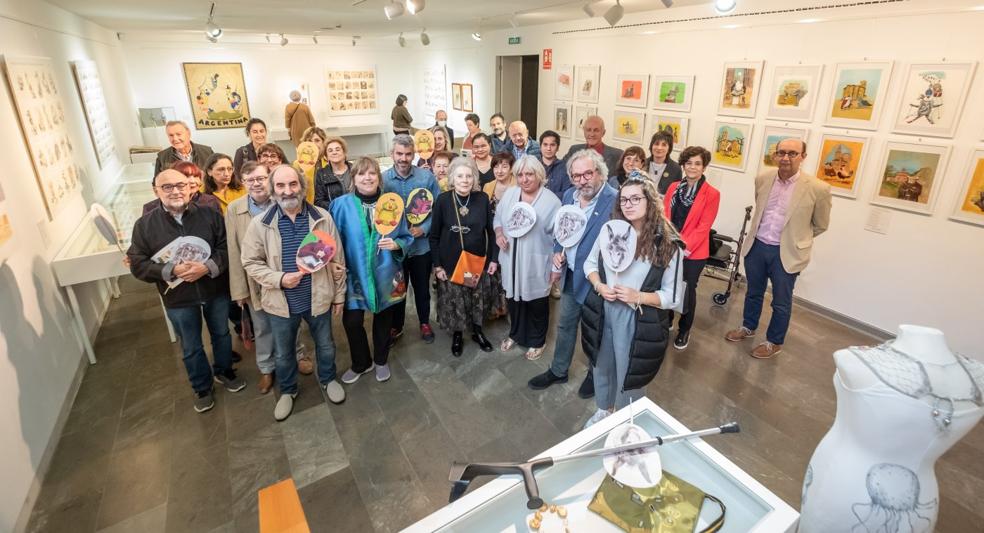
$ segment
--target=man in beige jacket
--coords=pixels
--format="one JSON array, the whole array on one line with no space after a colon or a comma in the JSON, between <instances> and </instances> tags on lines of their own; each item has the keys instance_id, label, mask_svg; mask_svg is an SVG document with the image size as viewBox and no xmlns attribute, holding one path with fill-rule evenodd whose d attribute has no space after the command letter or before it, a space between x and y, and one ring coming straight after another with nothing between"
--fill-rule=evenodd
<instances>
[{"instance_id":1,"label":"man in beige jacket","mask_svg":"<svg viewBox=\"0 0 984 533\"><path fill-rule=\"evenodd\" d=\"M346 291L345 275L333 276L334 265L344 269L344 256L338 232L329 213L304 201L306 183L292 167L281 164L270 172L270 186L276 205L251 220L242 243L241 259L246 272L260 287L260 307L268 315L273 337L276 374L281 393L274 412L275 419L281 421L290 416L298 392L295 344L298 329L302 320L308 324L315 346L318 379L329 401L336 404L345 401L345 392L336 380L335 347L332 337L331 315L341 315L344 306ZM312 273L299 270L296 258L303 239L313 230L320 230L335 239L336 249L328 266Z\"/></svg>"},{"instance_id":2,"label":"man in beige jacket","mask_svg":"<svg viewBox=\"0 0 984 533\"><path fill-rule=\"evenodd\" d=\"M747 285L742 326L727 333L725 339L736 342L755 335L762 309L767 282L772 282L772 315L766 334L766 341L759 344L751 352L751 356L760 359L771 358L781 351L791 316L793 288L798 274L808 265L814 238L828 229L831 204L830 186L799 169L806 155L806 143L797 139L786 139L778 144L773 155L778 164L778 173L765 173L755 179L756 207L751 223L751 239L746 240L741 252L744 257Z\"/></svg>"}]
</instances>

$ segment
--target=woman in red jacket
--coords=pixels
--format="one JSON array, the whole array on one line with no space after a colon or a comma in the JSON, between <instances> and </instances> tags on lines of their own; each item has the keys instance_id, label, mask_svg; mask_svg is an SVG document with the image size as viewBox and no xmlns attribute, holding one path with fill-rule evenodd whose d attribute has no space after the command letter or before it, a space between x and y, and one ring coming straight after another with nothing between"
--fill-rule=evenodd
<instances>
[{"instance_id":1,"label":"woman in red jacket","mask_svg":"<svg viewBox=\"0 0 984 533\"><path fill-rule=\"evenodd\" d=\"M693 322L696 303L696 288L709 254L709 233L717 215L720 201L720 192L709 184L703 174L704 170L711 158L710 152L701 146L691 146L682 151L679 158L679 163L683 170L683 179L670 185L664 197L664 204L666 216L680 233L686 245L686 257L683 262L683 277L687 284L683 310L678 323L678 332L673 344L676 349L682 350L688 347L690 332ZM671 326L674 313L670 313Z\"/></svg>"}]
</instances>

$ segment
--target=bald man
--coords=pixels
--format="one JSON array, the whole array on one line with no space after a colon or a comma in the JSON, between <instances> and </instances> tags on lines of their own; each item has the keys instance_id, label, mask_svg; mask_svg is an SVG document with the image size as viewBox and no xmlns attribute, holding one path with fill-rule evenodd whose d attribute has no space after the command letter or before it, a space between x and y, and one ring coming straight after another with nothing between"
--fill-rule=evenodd
<instances>
[{"instance_id":1,"label":"bald man","mask_svg":"<svg viewBox=\"0 0 984 533\"><path fill-rule=\"evenodd\" d=\"M192 162L200 168L204 169L209 158L213 153L212 147L191 142L191 131L187 124L181 121L168 121L165 126L165 131L170 147L158 152L155 164L154 177L158 176L163 170L171 168L176 163L180 161L187 161Z\"/></svg>"},{"instance_id":2,"label":"bald man","mask_svg":"<svg viewBox=\"0 0 984 533\"><path fill-rule=\"evenodd\" d=\"M595 150L604 160L610 172L614 174L619 164L623 150L613 147L604 145L603 139L606 132L604 120L600 117L596 115L591 115L586 118L582 125L583 135L586 141L585 143L581 144L572 145L564 158L566 162L571 156L579 151L587 148Z\"/></svg>"},{"instance_id":3,"label":"bald man","mask_svg":"<svg viewBox=\"0 0 984 533\"><path fill-rule=\"evenodd\" d=\"M539 159L541 155L540 147L536 140L529 138L529 130L525 123L521 121L514 121L508 127L509 140L506 144L506 148L512 152L517 161L523 155L531 155Z\"/></svg>"}]
</instances>

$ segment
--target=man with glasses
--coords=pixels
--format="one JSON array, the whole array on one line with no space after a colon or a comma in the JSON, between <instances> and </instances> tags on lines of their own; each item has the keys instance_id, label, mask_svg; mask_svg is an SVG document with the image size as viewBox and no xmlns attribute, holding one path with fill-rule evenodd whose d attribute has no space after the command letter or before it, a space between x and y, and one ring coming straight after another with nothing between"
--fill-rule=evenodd
<instances>
[{"instance_id":1,"label":"man with glasses","mask_svg":"<svg viewBox=\"0 0 984 533\"><path fill-rule=\"evenodd\" d=\"M528 385L532 390L542 390L556 383L565 383L568 379L568 371L573 358L582 306L591 287L584 274L583 265L604 223L610 219L618 192L607 183L608 168L603 159L595 150L584 149L569 156L566 167L573 187L565 191L562 205L574 205L583 211L588 220L580 243L565 249L555 242L554 249L552 281L561 281L562 290L554 356L549 369L529 380ZM586 399L594 396L594 384L590 368L578 391L579 396Z\"/></svg>"},{"instance_id":2,"label":"man with glasses","mask_svg":"<svg viewBox=\"0 0 984 533\"><path fill-rule=\"evenodd\" d=\"M735 342L754 336L762 310L765 290L768 282L772 283L772 314L766 334L766 340L755 347L750 354L753 358L768 359L781 352L791 315L793 289L797 276L808 265L814 238L828 229L831 204L830 186L799 169L806 155L806 143L798 139L785 139L777 145L773 158L778 164L778 173L766 173L755 179L756 206L751 225L755 239L746 239L743 249L747 284L742 326L726 333L725 339Z\"/></svg>"},{"instance_id":3,"label":"man with glasses","mask_svg":"<svg viewBox=\"0 0 984 533\"><path fill-rule=\"evenodd\" d=\"M163 170L171 168L176 163L182 161L192 162L200 168L205 168L206 163L213 152L211 147L191 142L191 133L187 124L181 121L168 121L165 126L165 132L171 146L157 153L154 175L159 175Z\"/></svg>"},{"instance_id":4,"label":"man with glasses","mask_svg":"<svg viewBox=\"0 0 984 533\"><path fill-rule=\"evenodd\" d=\"M194 408L199 414L214 407L213 380L232 392L241 391L247 383L236 375L232 367L232 353L228 322L230 300L227 273L228 262L225 226L219 211L200 207L190 202L191 187L188 176L169 168L155 177L155 189L164 209L155 209L138 219L134 227L130 248L127 253L132 274L139 280L156 284L163 300L167 315L181 340L184 364L195 395ZM204 240L211 249L211 256L205 261L159 262L151 258L179 236L193 236ZM211 339L214 362L211 368L203 347L201 335L203 314Z\"/></svg>"}]
</instances>

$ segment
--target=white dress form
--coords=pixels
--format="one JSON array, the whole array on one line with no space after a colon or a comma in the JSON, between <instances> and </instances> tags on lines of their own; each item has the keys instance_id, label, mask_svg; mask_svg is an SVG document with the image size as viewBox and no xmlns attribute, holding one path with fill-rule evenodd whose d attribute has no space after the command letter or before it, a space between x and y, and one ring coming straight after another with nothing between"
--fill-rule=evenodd
<instances>
[{"instance_id":1,"label":"white dress form","mask_svg":"<svg viewBox=\"0 0 984 533\"><path fill-rule=\"evenodd\" d=\"M984 363L953 354L947 347L941 331L917 326L901 326L897 339L876 347L852 347L835 353L836 371L834 381L837 398L837 412L833 426L818 446L809 464L804 482L799 531L803 533L830 532L932 532L938 515L938 488L934 468L937 459L971 430L984 415Z\"/></svg>"}]
</instances>

